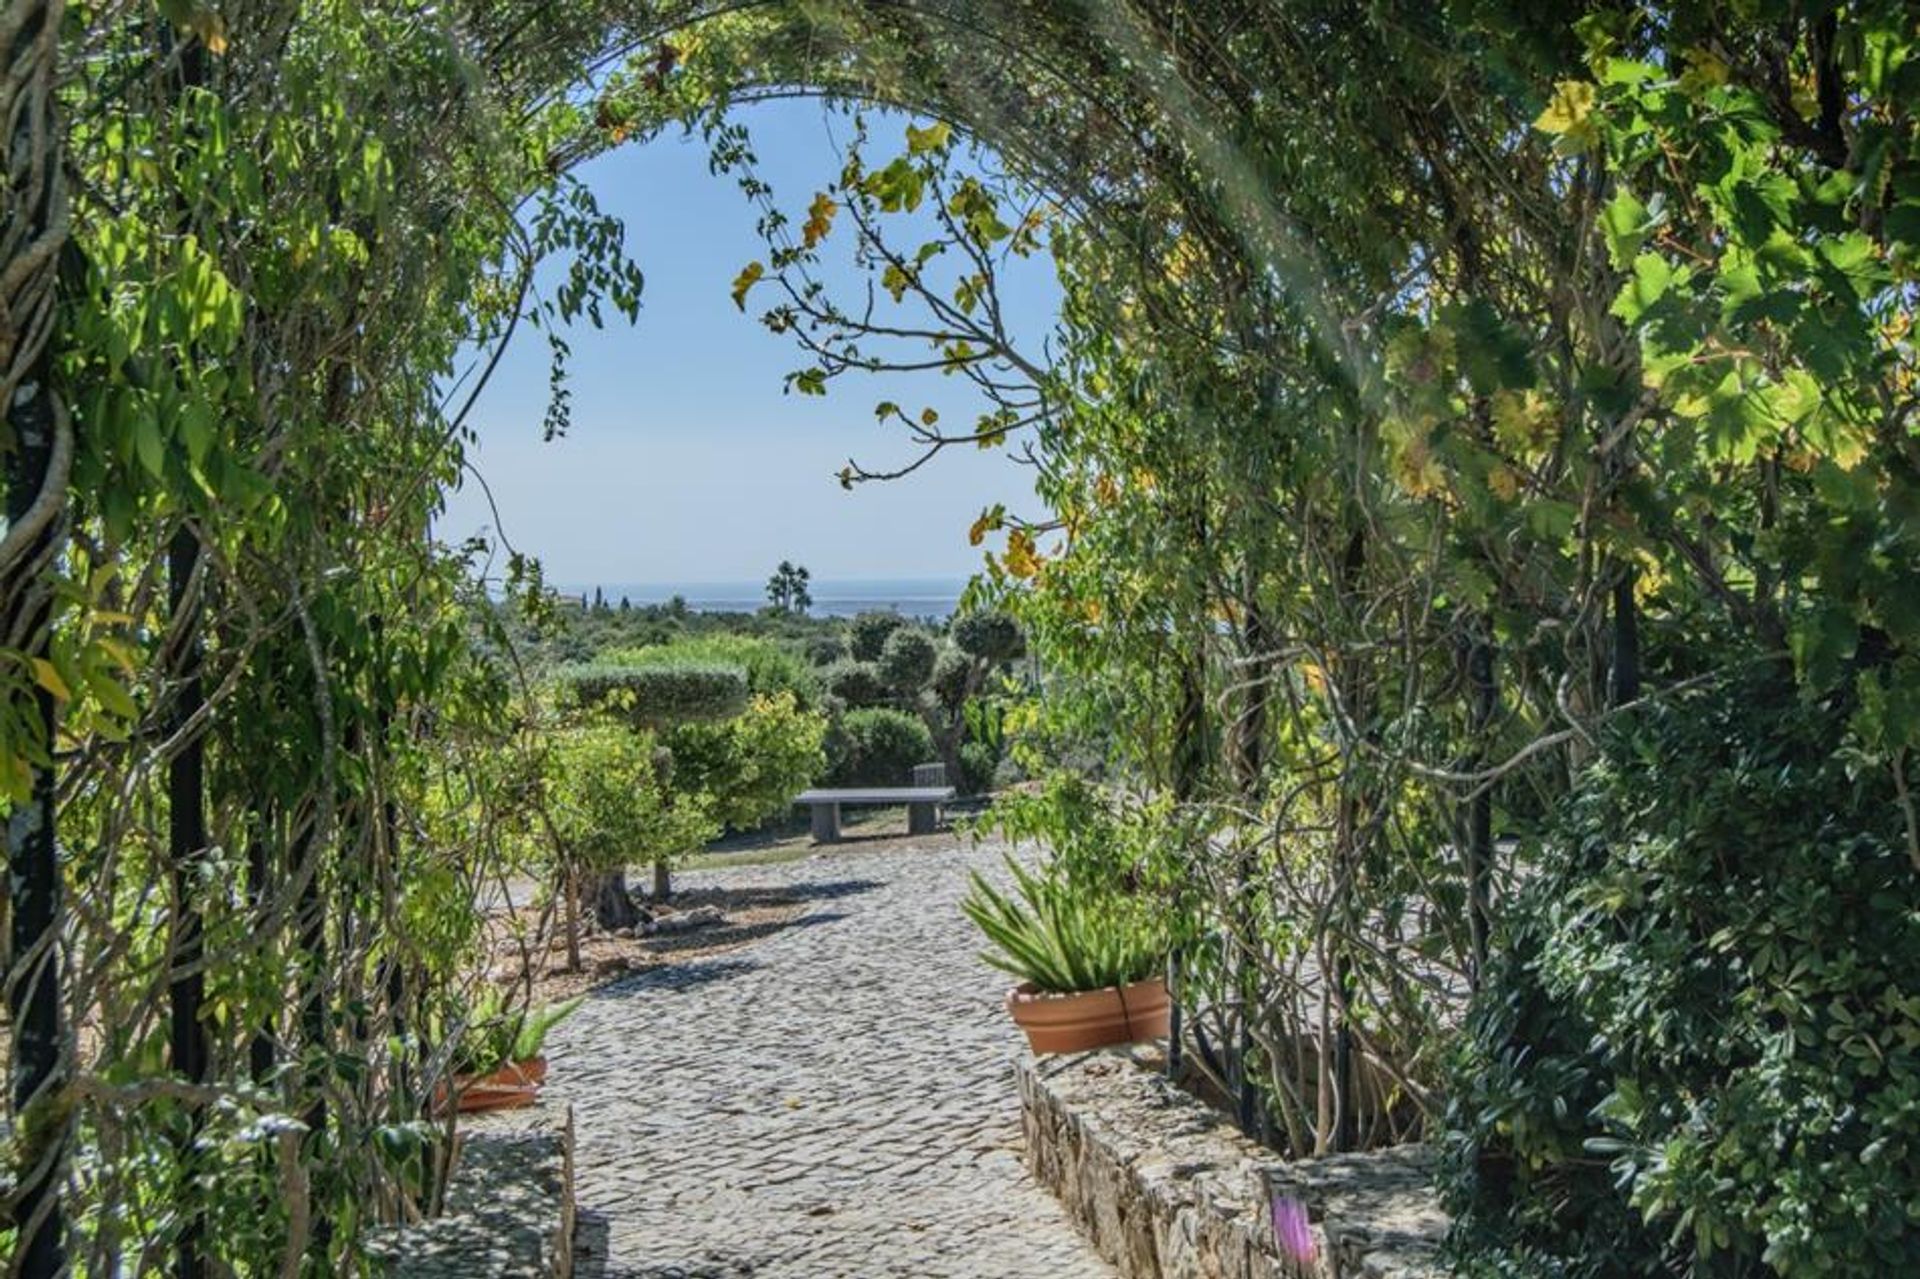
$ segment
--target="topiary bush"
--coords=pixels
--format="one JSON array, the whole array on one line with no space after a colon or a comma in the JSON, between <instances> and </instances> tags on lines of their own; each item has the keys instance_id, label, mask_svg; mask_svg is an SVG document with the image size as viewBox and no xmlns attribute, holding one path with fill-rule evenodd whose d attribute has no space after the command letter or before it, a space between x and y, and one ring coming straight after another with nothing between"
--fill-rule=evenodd
<instances>
[{"instance_id":1,"label":"topiary bush","mask_svg":"<svg viewBox=\"0 0 1920 1279\"><path fill-rule=\"evenodd\" d=\"M851 711L829 730L827 740L828 784L846 786L897 786L910 784L913 766L933 759L933 742L927 727L913 716L888 708L869 708Z\"/></svg>"},{"instance_id":2,"label":"topiary bush","mask_svg":"<svg viewBox=\"0 0 1920 1279\"><path fill-rule=\"evenodd\" d=\"M934 673L938 650L932 638L918 629L902 628L895 631L887 638L875 667L883 684L898 695L911 696L924 687Z\"/></svg>"},{"instance_id":3,"label":"topiary bush","mask_svg":"<svg viewBox=\"0 0 1920 1279\"><path fill-rule=\"evenodd\" d=\"M1014 660L1025 653L1024 637L1018 624L1011 616L1000 612L981 612L960 617L952 623L949 634L955 646L968 655L990 663L1000 663Z\"/></svg>"},{"instance_id":4,"label":"topiary bush","mask_svg":"<svg viewBox=\"0 0 1920 1279\"><path fill-rule=\"evenodd\" d=\"M828 669L824 677L824 683L829 694L851 709L875 706L888 698L888 689L873 665L865 662L847 661Z\"/></svg>"},{"instance_id":5,"label":"topiary bush","mask_svg":"<svg viewBox=\"0 0 1920 1279\"><path fill-rule=\"evenodd\" d=\"M879 659L889 637L906 624L898 614L885 612L870 612L857 615L851 622L849 634L849 646L854 660L873 663Z\"/></svg>"},{"instance_id":6,"label":"topiary bush","mask_svg":"<svg viewBox=\"0 0 1920 1279\"><path fill-rule=\"evenodd\" d=\"M1910 858L1890 773L1840 749L1851 706L1810 703L1758 680L1642 710L1611 735L1558 814L1539 873L1509 908L1507 933L1474 1003L1451 1084L1452 1203L1458 1252L1485 1274L1871 1275L1920 1273L1920 917L1920 876Z\"/></svg>"},{"instance_id":7,"label":"topiary bush","mask_svg":"<svg viewBox=\"0 0 1920 1279\"><path fill-rule=\"evenodd\" d=\"M659 727L685 722L728 718L741 712L746 706L749 685L745 671L736 666L686 662L645 666L608 662L596 662L564 666L554 671L553 680L562 698L584 707L606 709L622 713L640 727Z\"/></svg>"}]
</instances>

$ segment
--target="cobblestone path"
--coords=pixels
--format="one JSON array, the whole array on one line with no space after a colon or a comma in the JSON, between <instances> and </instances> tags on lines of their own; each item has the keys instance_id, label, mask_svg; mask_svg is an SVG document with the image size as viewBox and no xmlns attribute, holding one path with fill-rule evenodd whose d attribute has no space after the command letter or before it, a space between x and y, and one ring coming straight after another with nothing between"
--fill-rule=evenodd
<instances>
[{"instance_id":1,"label":"cobblestone path","mask_svg":"<svg viewBox=\"0 0 1920 1279\"><path fill-rule=\"evenodd\" d=\"M999 865L996 847L968 848L944 836L903 851L842 853L789 864L687 875L686 883L784 889L809 900L809 913L780 933L737 952L643 974L600 990L552 1036L550 1096L575 1108L582 1279L881 1279L1110 1279L1114 1272L1093 1254L1050 1196L1027 1179L1020 1161L1017 1100L1009 1066L1019 1038L998 1003L1005 981L977 960L977 938L958 910L969 868Z\"/></svg>"}]
</instances>

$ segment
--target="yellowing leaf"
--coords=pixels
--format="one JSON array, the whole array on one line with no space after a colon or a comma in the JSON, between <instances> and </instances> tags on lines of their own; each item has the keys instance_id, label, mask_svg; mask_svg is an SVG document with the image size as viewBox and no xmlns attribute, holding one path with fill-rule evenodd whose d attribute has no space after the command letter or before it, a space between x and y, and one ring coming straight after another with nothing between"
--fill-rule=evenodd
<instances>
[{"instance_id":1,"label":"yellowing leaf","mask_svg":"<svg viewBox=\"0 0 1920 1279\"><path fill-rule=\"evenodd\" d=\"M822 191L815 196L809 208L809 215L802 229L802 241L805 248L811 249L818 245L830 231L839 205L826 193Z\"/></svg>"},{"instance_id":2,"label":"yellowing leaf","mask_svg":"<svg viewBox=\"0 0 1920 1279\"><path fill-rule=\"evenodd\" d=\"M1678 86L1684 94L1695 95L1709 89L1727 84L1730 78L1730 71L1727 64L1709 50L1694 45L1684 52L1688 69L1679 77Z\"/></svg>"},{"instance_id":3,"label":"yellowing leaf","mask_svg":"<svg viewBox=\"0 0 1920 1279\"><path fill-rule=\"evenodd\" d=\"M1534 129L1560 138L1558 148L1566 154L1583 150L1597 138L1597 128L1591 118L1597 101L1596 85L1587 81L1561 81L1556 86L1553 97L1534 122Z\"/></svg>"},{"instance_id":4,"label":"yellowing leaf","mask_svg":"<svg viewBox=\"0 0 1920 1279\"><path fill-rule=\"evenodd\" d=\"M987 533L1000 529L1004 523L1004 506L998 504L983 511L969 529L969 545L977 546L981 545Z\"/></svg>"},{"instance_id":5,"label":"yellowing leaf","mask_svg":"<svg viewBox=\"0 0 1920 1279\"><path fill-rule=\"evenodd\" d=\"M896 303L900 302L911 282L911 277L897 263L888 263L882 274L882 283Z\"/></svg>"},{"instance_id":6,"label":"yellowing leaf","mask_svg":"<svg viewBox=\"0 0 1920 1279\"><path fill-rule=\"evenodd\" d=\"M1487 486L1492 493L1503 501L1512 501L1518 494L1520 485L1518 477L1512 469L1502 464L1492 468L1487 477Z\"/></svg>"},{"instance_id":7,"label":"yellowing leaf","mask_svg":"<svg viewBox=\"0 0 1920 1279\"><path fill-rule=\"evenodd\" d=\"M1523 454L1543 448L1551 443L1558 416L1555 404L1538 390L1517 391L1503 390L1493 395L1490 407L1497 441L1503 449L1514 454Z\"/></svg>"},{"instance_id":8,"label":"yellowing leaf","mask_svg":"<svg viewBox=\"0 0 1920 1279\"><path fill-rule=\"evenodd\" d=\"M951 126L943 121L938 121L921 130L909 124L906 129L906 135L909 154L918 155L940 150L947 146L951 136Z\"/></svg>"},{"instance_id":9,"label":"yellowing leaf","mask_svg":"<svg viewBox=\"0 0 1920 1279\"><path fill-rule=\"evenodd\" d=\"M1120 494L1119 484L1109 475L1102 474L1095 482L1095 496L1102 504L1111 505L1118 501Z\"/></svg>"},{"instance_id":10,"label":"yellowing leaf","mask_svg":"<svg viewBox=\"0 0 1920 1279\"><path fill-rule=\"evenodd\" d=\"M1399 450L1395 460L1395 477L1400 486L1411 495L1421 497L1434 493L1444 485L1445 475L1428 442L1423 437L1410 440Z\"/></svg>"},{"instance_id":11,"label":"yellowing leaf","mask_svg":"<svg viewBox=\"0 0 1920 1279\"><path fill-rule=\"evenodd\" d=\"M32 658L31 662L33 669L35 683L61 702L71 701L71 690L54 665L45 658Z\"/></svg>"},{"instance_id":12,"label":"yellowing leaf","mask_svg":"<svg viewBox=\"0 0 1920 1279\"><path fill-rule=\"evenodd\" d=\"M1031 534L1022 529L1016 529L1009 534L1005 562L1008 572L1017 578L1028 579L1036 575L1040 568L1040 559Z\"/></svg>"},{"instance_id":13,"label":"yellowing leaf","mask_svg":"<svg viewBox=\"0 0 1920 1279\"><path fill-rule=\"evenodd\" d=\"M748 264L734 280L731 291L732 298L737 308L744 312L747 293L764 276L765 268L762 263L755 261Z\"/></svg>"},{"instance_id":14,"label":"yellowing leaf","mask_svg":"<svg viewBox=\"0 0 1920 1279\"><path fill-rule=\"evenodd\" d=\"M203 5L194 5L183 24L201 40L209 52L215 56L223 56L229 48L227 29L223 16L212 9Z\"/></svg>"}]
</instances>

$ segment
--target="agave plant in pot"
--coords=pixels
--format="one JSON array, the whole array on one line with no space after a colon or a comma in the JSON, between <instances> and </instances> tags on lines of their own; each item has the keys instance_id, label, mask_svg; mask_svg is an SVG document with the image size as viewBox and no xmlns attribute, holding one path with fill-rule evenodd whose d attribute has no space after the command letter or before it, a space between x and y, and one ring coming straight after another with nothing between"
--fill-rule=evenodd
<instances>
[{"instance_id":1,"label":"agave plant in pot","mask_svg":"<svg viewBox=\"0 0 1920 1279\"><path fill-rule=\"evenodd\" d=\"M1004 891L976 873L963 909L991 944L984 960L1019 979L1007 996L1007 1008L1036 1053L1074 1052L1162 1037L1169 1033L1170 1005L1163 975L1165 937L1144 903L1120 893L1075 882L1052 866L1035 872L1008 858L1014 891Z\"/></svg>"},{"instance_id":2,"label":"agave plant in pot","mask_svg":"<svg viewBox=\"0 0 1920 1279\"><path fill-rule=\"evenodd\" d=\"M457 1110L471 1112L511 1108L532 1104L547 1076L547 1063L542 1051L549 1032L582 1005L582 997L536 1009L505 1010L496 994L488 993L476 1006L456 1060L453 1087Z\"/></svg>"}]
</instances>

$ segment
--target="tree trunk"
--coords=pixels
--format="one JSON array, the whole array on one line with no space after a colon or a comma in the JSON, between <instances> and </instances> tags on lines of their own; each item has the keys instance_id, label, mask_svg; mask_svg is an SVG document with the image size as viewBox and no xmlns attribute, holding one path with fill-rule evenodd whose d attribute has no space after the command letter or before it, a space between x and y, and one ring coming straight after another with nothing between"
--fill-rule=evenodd
<instances>
[{"instance_id":1,"label":"tree trunk","mask_svg":"<svg viewBox=\"0 0 1920 1279\"><path fill-rule=\"evenodd\" d=\"M658 903L664 903L672 897L671 864L664 859L653 862L653 882L652 899Z\"/></svg>"},{"instance_id":2,"label":"tree trunk","mask_svg":"<svg viewBox=\"0 0 1920 1279\"><path fill-rule=\"evenodd\" d=\"M306 1107L301 1117L307 1130L302 1139L302 1162L310 1168L323 1164L329 1118L326 1089L330 1074L331 1043L327 982L326 903L321 882L322 872L320 841L316 839L309 813L294 840L292 857L296 880L304 881L297 908L301 961L299 1001ZM310 1238L324 1256L332 1238L331 1220L326 1212L308 1208Z\"/></svg>"},{"instance_id":3,"label":"tree trunk","mask_svg":"<svg viewBox=\"0 0 1920 1279\"><path fill-rule=\"evenodd\" d=\"M1490 885L1493 856L1492 822L1493 786L1477 786L1467 804L1465 860L1472 987L1478 989L1487 962L1491 912ZM1498 709L1494 648L1485 619L1477 620L1467 656L1473 746L1470 757L1476 770L1484 765L1488 756L1486 739Z\"/></svg>"},{"instance_id":4,"label":"tree trunk","mask_svg":"<svg viewBox=\"0 0 1920 1279\"><path fill-rule=\"evenodd\" d=\"M561 874L560 888L564 895L564 930L569 972L579 972L583 965L580 947L580 902L581 886L578 874L572 867L567 867Z\"/></svg>"},{"instance_id":5,"label":"tree trunk","mask_svg":"<svg viewBox=\"0 0 1920 1279\"><path fill-rule=\"evenodd\" d=\"M173 1070L191 1083L204 1084L208 1076L208 1051L204 1023L203 922L196 900L207 846L203 737L197 734L187 740L168 764L169 860L173 904L172 973L169 987L170 1059ZM196 606L189 595L200 554L199 538L184 524L176 531L169 549L169 604L180 641L179 685L169 723L174 734L184 730L205 704L201 676L202 649ZM204 1212L189 1204L177 1246L175 1273L179 1279L199 1279L206 1274ZM177 1146L181 1196L193 1198L195 1149L202 1122L196 1107Z\"/></svg>"},{"instance_id":6,"label":"tree trunk","mask_svg":"<svg viewBox=\"0 0 1920 1279\"><path fill-rule=\"evenodd\" d=\"M1609 705L1617 707L1636 700L1640 694L1640 666L1637 621L1637 605L1634 595L1637 572L1630 566L1622 570L1612 589L1612 659L1609 683Z\"/></svg>"},{"instance_id":7,"label":"tree trunk","mask_svg":"<svg viewBox=\"0 0 1920 1279\"><path fill-rule=\"evenodd\" d=\"M267 882L272 865L269 841L278 837L275 808L270 803L258 817L249 848L247 880L247 896L257 944L264 948L269 944L270 908ZM249 1075L256 1084L263 1084L270 1078L276 1063L276 1041L277 1019L269 1016L254 1029L248 1044Z\"/></svg>"},{"instance_id":8,"label":"tree trunk","mask_svg":"<svg viewBox=\"0 0 1920 1279\"><path fill-rule=\"evenodd\" d=\"M58 0L9 0L4 17L12 36L0 85L0 118L8 122L0 251L7 289L0 297L0 404L12 439L5 463L6 529L0 535L0 645L42 663L51 657L52 572L64 544L73 435L50 381L49 340L57 294L57 267L66 242L62 147L53 93L62 7ZM72 1072L65 1033L59 940L64 911L62 872L58 861L54 697L43 682L26 694L27 705L8 708L29 731L26 795L12 806L5 829L10 920L5 991L12 1031L10 1086L18 1171L6 1223L14 1233L10 1273L22 1279L53 1279L68 1270L61 1188L66 1177L73 1126L63 1107Z\"/></svg>"},{"instance_id":9,"label":"tree trunk","mask_svg":"<svg viewBox=\"0 0 1920 1279\"><path fill-rule=\"evenodd\" d=\"M949 733L935 733L934 737L941 761L947 773L947 783L955 788L957 795L971 795L972 791L967 782L961 750L961 739L964 734L964 720L958 729Z\"/></svg>"},{"instance_id":10,"label":"tree trunk","mask_svg":"<svg viewBox=\"0 0 1920 1279\"><path fill-rule=\"evenodd\" d=\"M596 877L593 890L595 922L604 932L636 927L642 919L628 889L624 869Z\"/></svg>"}]
</instances>

